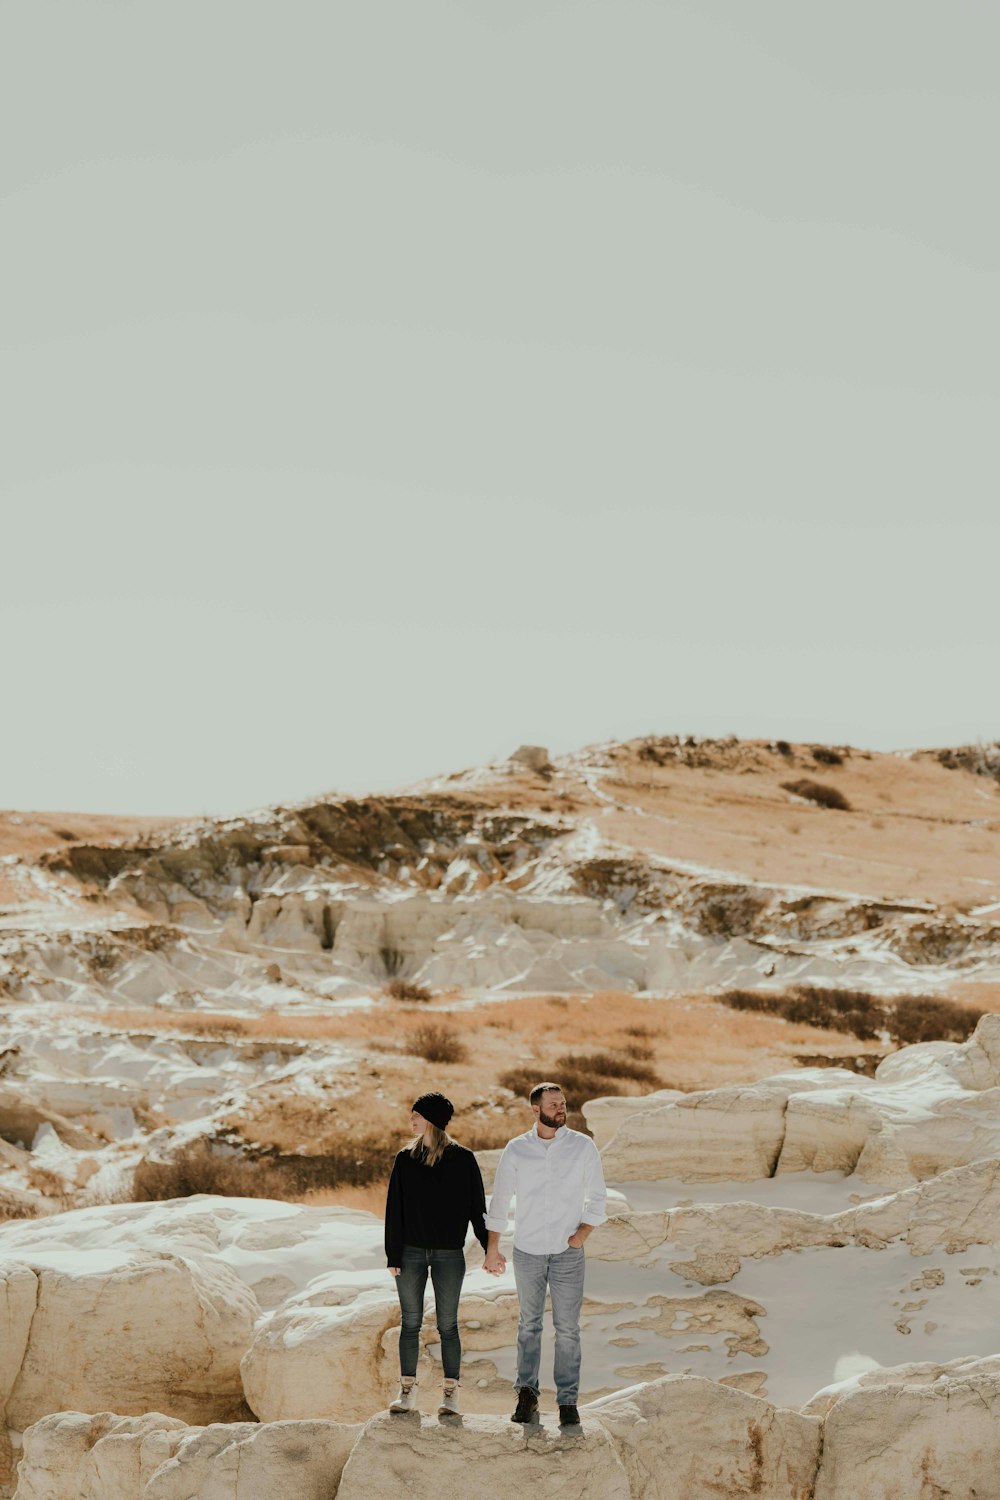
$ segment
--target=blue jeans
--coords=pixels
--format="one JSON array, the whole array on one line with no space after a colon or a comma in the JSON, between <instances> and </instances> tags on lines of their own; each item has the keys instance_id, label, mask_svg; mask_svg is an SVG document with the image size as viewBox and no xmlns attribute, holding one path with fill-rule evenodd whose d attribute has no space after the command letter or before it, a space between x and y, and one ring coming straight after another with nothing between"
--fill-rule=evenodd
<instances>
[{"instance_id":1,"label":"blue jeans","mask_svg":"<svg viewBox=\"0 0 1000 1500\"><path fill-rule=\"evenodd\" d=\"M419 1353L419 1333L423 1322L425 1289L429 1271L434 1291L437 1327L440 1338L443 1373L446 1379L460 1379L461 1345L458 1327L459 1300L466 1267L464 1249L428 1249L404 1245L400 1273L395 1279L402 1313L399 1350L401 1376L416 1376Z\"/></svg>"},{"instance_id":2,"label":"blue jeans","mask_svg":"<svg viewBox=\"0 0 1000 1500\"><path fill-rule=\"evenodd\" d=\"M538 1395L542 1329L546 1290L551 1294L552 1311L555 1340L554 1374L558 1405L576 1405L579 1392L581 1349L579 1325L584 1290L585 1254L582 1247L570 1247L558 1254L536 1255L521 1251L515 1246L513 1255L515 1279L520 1305L520 1315L517 1344L517 1364L516 1389L529 1388Z\"/></svg>"}]
</instances>

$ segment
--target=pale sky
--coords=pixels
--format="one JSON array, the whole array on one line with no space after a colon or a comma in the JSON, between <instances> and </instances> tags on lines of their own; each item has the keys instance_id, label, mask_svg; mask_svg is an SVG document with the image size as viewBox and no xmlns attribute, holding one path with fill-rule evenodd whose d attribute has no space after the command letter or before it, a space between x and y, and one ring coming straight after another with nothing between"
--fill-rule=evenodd
<instances>
[{"instance_id":1,"label":"pale sky","mask_svg":"<svg viewBox=\"0 0 1000 1500\"><path fill-rule=\"evenodd\" d=\"M998 737L998 462L1000 9L981 0L688 0L465 0L0 2L2 507L0 807L150 813L232 812L331 790L366 792L479 763L532 741L558 750L645 733L734 733L900 747Z\"/></svg>"}]
</instances>

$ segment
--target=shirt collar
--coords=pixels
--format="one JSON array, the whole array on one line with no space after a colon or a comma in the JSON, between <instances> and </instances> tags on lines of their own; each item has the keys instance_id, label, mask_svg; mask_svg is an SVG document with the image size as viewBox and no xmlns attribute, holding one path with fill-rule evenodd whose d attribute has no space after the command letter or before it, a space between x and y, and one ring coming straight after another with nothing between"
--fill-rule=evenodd
<instances>
[{"instance_id":1,"label":"shirt collar","mask_svg":"<svg viewBox=\"0 0 1000 1500\"><path fill-rule=\"evenodd\" d=\"M567 1133L567 1127L563 1126L558 1128L554 1137L549 1138L550 1145L557 1143L560 1139L565 1137ZM541 1137L538 1130L538 1122L535 1121L529 1133L530 1136L536 1140L544 1143L544 1138Z\"/></svg>"}]
</instances>

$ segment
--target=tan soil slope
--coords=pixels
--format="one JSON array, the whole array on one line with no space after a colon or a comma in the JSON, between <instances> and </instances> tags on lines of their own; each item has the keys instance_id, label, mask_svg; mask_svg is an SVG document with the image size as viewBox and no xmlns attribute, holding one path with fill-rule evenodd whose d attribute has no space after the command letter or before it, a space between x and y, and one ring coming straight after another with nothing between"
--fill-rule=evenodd
<instances>
[{"instance_id":1,"label":"tan soil slope","mask_svg":"<svg viewBox=\"0 0 1000 1500\"><path fill-rule=\"evenodd\" d=\"M910 755L839 748L842 765L817 762L809 746L793 745L785 755L764 741L703 741L694 745L667 740L647 739L592 749L560 762L545 776L517 771L496 784L476 788L482 799L575 817L597 814L597 830L603 839L680 865L689 864L738 879L856 894L872 899L952 904L967 910L1000 901L1000 781L961 768L947 769L931 751ZM850 803L850 811L827 809L793 795L781 783L806 779L838 789Z\"/></svg>"},{"instance_id":2,"label":"tan soil slope","mask_svg":"<svg viewBox=\"0 0 1000 1500\"><path fill-rule=\"evenodd\" d=\"M926 903L972 912L1000 901L1000 783L992 776L942 764L936 751L909 755L840 748L841 765L817 760L811 746L793 745L784 753L765 741L709 740L697 742L670 737L593 747L536 773L514 765L454 774L390 798L320 799L274 812L314 822L350 810L350 842L339 849L327 843L327 856L356 867L359 878L374 880L385 841L400 818L451 823L457 836L475 815L493 809L540 819L553 831L588 827L602 843L736 880L854 894L870 899ZM154 836L161 847L175 843L170 832L185 829L185 846L199 826L182 820L0 812L0 855L16 854L30 864L43 855L48 872L63 881L73 868L73 845L100 847ZM848 800L850 811L828 809L794 796L781 784L806 779L835 788ZM8 870L1 903L24 898L25 888ZM230 836L242 819L216 824ZM67 860L53 862L53 852L61 848Z\"/></svg>"}]
</instances>

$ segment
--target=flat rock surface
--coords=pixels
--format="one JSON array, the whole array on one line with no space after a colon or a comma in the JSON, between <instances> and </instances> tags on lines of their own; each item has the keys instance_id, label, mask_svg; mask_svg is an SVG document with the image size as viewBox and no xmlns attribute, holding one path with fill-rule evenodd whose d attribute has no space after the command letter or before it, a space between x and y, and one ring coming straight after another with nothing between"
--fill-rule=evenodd
<instances>
[{"instance_id":1,"label":"flat rock surface","mask_svg":"<svg viewBox=\"0 0 1000 1500\"><path fill-rule=\"evenodd\" d=\"M628 1477L611 1438L602 1425L588 1421L579 1434L567 1435L549 1421L522 1427L497 1417L476 1417L433 1419L385 1414L368 1422L344 1469L337 1500L370 1500L374 1494L405 1494L409 1500L441 1500L442 1495L461 1495L464 1500L496 1500L496 1496L544 1491L581 1500L629 1500Z\"/></svg>"}]
</instances>

